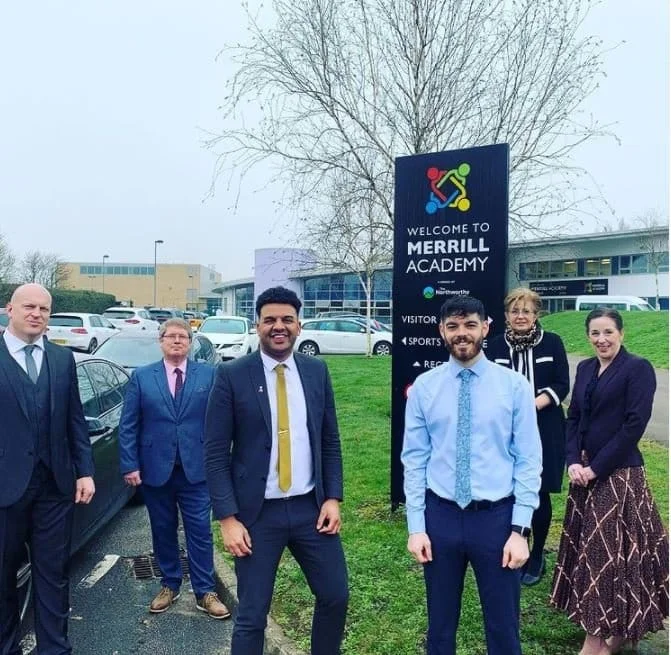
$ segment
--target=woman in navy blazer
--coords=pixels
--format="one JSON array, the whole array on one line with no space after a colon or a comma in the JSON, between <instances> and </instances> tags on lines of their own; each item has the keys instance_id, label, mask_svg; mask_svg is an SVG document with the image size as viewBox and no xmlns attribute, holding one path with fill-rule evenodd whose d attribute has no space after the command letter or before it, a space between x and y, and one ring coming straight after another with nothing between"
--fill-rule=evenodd
<instances>
[{"instance_id":1,"label":"woman in navy blazer","mask_svg":"<svg viewBox=\"0 0 671 655\"><path fill-rule=\"evenodd\" d=\"M608 655L619 651L625 641L638 642L646 633L663 629L663 621L668 615L668 539L647 483L638 443L650 419L656 384L655 371L647 360L628 353L622 345L623 323L619 313L613 309L596 308L586 318L587 335L597 355L578 364L567 420L567 460L570 485L563 531L552 588L551 603L587 632L581 655Z\"/></svg>"}]
</instances>

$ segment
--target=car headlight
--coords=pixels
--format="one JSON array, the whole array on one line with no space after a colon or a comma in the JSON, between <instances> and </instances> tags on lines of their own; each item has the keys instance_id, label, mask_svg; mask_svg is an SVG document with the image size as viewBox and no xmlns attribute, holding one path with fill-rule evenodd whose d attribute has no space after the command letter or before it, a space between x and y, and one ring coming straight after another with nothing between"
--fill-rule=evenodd
<instances>
[{"instance_id":1,"label":"car headlight","mask_svg":"<svg viewBox=\"0 0 671 655\"><path fill-rule=\"evenodd\" d=\"M240 352L242 349L242 344L235 344L232 346L232 350L235 352Z\"/></svg>"}]
</instances>

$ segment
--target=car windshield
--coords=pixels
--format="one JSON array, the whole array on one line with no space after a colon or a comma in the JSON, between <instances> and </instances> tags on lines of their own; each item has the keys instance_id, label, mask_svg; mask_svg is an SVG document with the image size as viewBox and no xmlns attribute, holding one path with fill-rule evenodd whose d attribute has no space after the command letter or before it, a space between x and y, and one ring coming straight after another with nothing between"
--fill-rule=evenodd
<instances>
[{"instance_id":1,"label":"car windshield","mask_svg":"<svg viewBox=\"0 0 671 655\"><path fill-rule=\"evenodd\" d=\"M173 317L173 312L168 310L149 310L149 314L152 319L159 320L166 320Z\"/></svg>"},{"instance_id":2,"label":"car windshield","mask_svg":"<svg viewBox=\"0 0 671 655\"><path fill-rule=\"evenodd\" d=\"M63 316L53 315L49 320L48 325L51 326L78 327L83 327L83 322L82 318L78 317L70 316Z\"/></svg>"},{"instance_id":3,"label":"car windshield","mask_svg":"<svg viewBox=\"0 0 671 655\"><path fill-rule=\"evenodd\" d=\"M0 326L7 327L8 325L8 314L0 314Z\"/></svg>"},{"instance_id":4,"label":"car windshield","mask_svg":"<svg viewBox=\"0 0 671 655\"><path fill-rule=\"evenodd\" d=\"M98 347L96 351L96 356L108 359L126 368L134 368L152 363L161 360L163 356L158 339L148 338L143 337L133 338L124 337L122 338L110 338Z\"/></svg>"},{"instance_id":5,"label":"car windshield","mask_svg":"<svg viewBox=\"0 0 671 655\"><path fill-rule=\"evenodd\" d=\"M126 319L131 318L135 316L135 312L131 310L108 310L103 313L104 317L111 319Z\"/></svg>"},{"instance_id":6,"label":"car windshield","mask_svg":"<svg viewBox=\"0 0 671 655\"><path fill-rule=\"evenodd\" d=\"M209 318L201 325L200 330L201 333L243 334L245 334L246 330L245 321L236 319L214 318Z\"/></svg>"}]
</instances>

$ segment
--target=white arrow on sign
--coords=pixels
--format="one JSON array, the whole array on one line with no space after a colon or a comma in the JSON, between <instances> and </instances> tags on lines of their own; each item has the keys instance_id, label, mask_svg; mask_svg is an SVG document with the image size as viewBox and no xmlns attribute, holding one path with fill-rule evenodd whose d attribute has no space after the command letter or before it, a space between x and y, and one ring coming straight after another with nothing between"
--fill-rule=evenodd
<instances>
[{"instance_id":1,"label":"white arrow on sign","mask_svg":"<svg viewBox=\"0 0 671 655\"><path fill-rule=\"evenodd\" d=\"M403 337L401 340L401 342L405 345L407 345L406 337Z\"/></svg>"},{"instance_id":2,"label":"white arrow on sign","mask_svg":"<svg viewBox=\"0 0 671 655\"><path fill-rule=\"evenodd\" d=\"M413 365L413 367L421 367L421 365L417 360Z\"/></svg>"}]
</instances>

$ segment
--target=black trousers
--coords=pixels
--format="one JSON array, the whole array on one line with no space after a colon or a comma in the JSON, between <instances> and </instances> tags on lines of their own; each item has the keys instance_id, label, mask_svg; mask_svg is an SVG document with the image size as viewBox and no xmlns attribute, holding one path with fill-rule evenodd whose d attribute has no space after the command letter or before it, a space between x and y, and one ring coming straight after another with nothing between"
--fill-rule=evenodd
<instances>
[{"instance_id":1,"label":"black trousers","mask_svg":"<svg viewBox=\"0 0 671 655\"><path fill-rule=\"evenodd\" d=\"M521 655L519 624L521 571L501 567L503 548L510 535L513 499L484 510L463 510L428 491L426 497L426 531L432 545L433 561L424 565L429 623L427 645L427 655L456 655L456 637L460 614L465 572L469 562L474 571L484 617L488 655Z\"/></svg>"},{"instance_id":2,"label":"black trousers","mask_svg":"<svg viewBox=\"0 0 671 655\"><path fill-rule=\"evenodd\" d=\"M323 535L315 529L319 511L313 492L286 500L265 500L259 519L249 528L253 554L235 559L238 588L239 604L232 637L231 655L262 655L264 646L264 631L271 602L277 568L283 551L287 546L304 573L315 598L310 651L312 655L338 655L344 631L348 597L348 585L346 565L339 535Z\"/></svg>"},{"instance_id":3,"label":"black trousers","mask_svg":"<svg viewBox=\"0 0 671 655\"><path fill-rule=\"evenodd\" d=\"M74 497L62 495L58 489L52 474L43 464L38 462L24 494L17 503L0 509L0 655L21 655L18 596L16 587L18 570L25 557L25 543L31 548L33 597L37 651L40 655L69 655L72 651L67 634L67 624L69 612L69 585L68 568L74 511Z\"/></svg>"}]
</instances>

